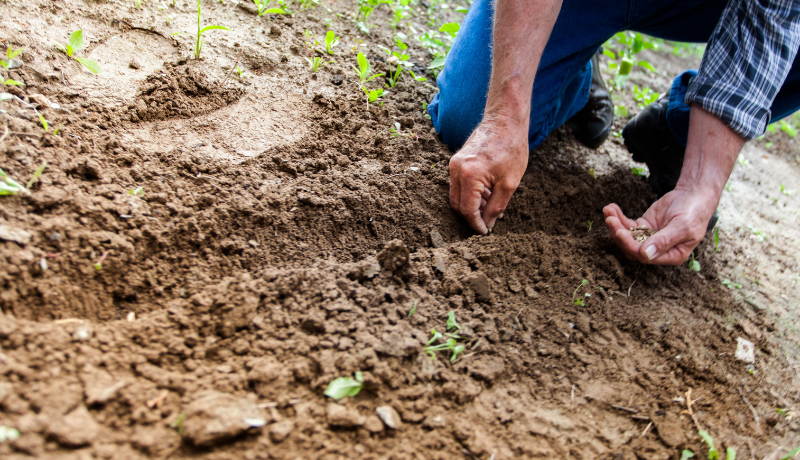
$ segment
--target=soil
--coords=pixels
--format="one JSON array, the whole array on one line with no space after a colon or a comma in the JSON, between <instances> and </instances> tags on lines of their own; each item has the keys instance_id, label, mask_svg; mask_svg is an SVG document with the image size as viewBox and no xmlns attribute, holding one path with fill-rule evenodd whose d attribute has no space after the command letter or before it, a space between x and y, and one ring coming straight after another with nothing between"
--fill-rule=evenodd
<instances>
[{"instance_id":1,"label":"soil","mask_svg":"<svg viewBox=\"0 0 800 460\"><path fill-rule=\"evenodd\" d=\"M0 167L23 184L45 160L48 165L28 196L2 196L0 220L0 424L19 429L21 438L0 444L2 458L243 458L247 459L344 458L479 458L674 459L687 448L704 457L698 426L711 432L717 445L737 448L741 458L774 458L800 444L798 350L798 195L780 193L776 181L798 189L794 144L782 137L767 153L761 140L748 145L720 206L719 245L709 235L695 253L703 269L646 266L624 259L603 226L602 207L616 201L628 215L642 215L654 198L644 180L631 174L629 156L616 136L595 152L578 145L567 130L558 130L534 153L520 188L490 237L477 236L448 208L448 152L421 111L436 89L427 82L404 81L378 104L368 104L350 68L356 41L380 72L390 68L379 46L392 46L388 11L376 9L369 35L362 35L347 17L357 6L344 0L282 16L253 16L249 4L203 2L204 21L232 29L208 32L202 60L188 59L193 39L171 33L192 28L197 15L192 3L103 2L9 2L0 4L1 45L25 48L11 76L28 86L7 89L20 99L0 104L8 131L0 143ZM317 75L309 73L303 31L323 37L327 18L344 42ZM50 46L80 26L86 35L87 49L78 53L98 61L104 71L95 77ZM424 350L433 329L444 332L452 310L465 351L453 363L445 351L432 359ZM361 393L336 402L322 395L329 381L363 372ZM738 337L755 343L756 362L749 366L734 357ZM422 74L431 57L410 38L412 60ZM44 133L34 107L60 132ZM227 76L240 55L245 77ZM674 57L656 53L650 60L656 67ZM421 31L427 19L421 14L411 21ZM459 18L452 9L441 10L438 17Z\"/></svg>"}]
</instances>

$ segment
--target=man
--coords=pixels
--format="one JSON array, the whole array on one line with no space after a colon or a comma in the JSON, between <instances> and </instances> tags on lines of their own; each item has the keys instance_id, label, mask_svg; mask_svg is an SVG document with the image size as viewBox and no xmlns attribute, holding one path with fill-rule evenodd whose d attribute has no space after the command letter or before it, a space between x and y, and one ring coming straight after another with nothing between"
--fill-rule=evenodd
<instances>
[{"instance_id":1,"label":"man","mask_svg":"<svg viewBox=\"0 0 800 460\"><path fill-rule=\"evenodd\" d=\"M615 203L604 207L605 220L615 242L628 257L645 263L678 265L684 262L703 237L743 143L763 133L767 124L800 109L800 65L794 66L800 40L800 2L785 0L630 0L626 1L556 0L474 0L437 81L440 90L429 106L434 125L444 142L458 151L450 161L450 203L476 231L486 235L507 205L526 169L529 150L539 145L553 130L567 122L580 142L594 148L605 140L613 122L612 106L591 58L605 41L619 31L633 30L669 40L708 43L699 72L688 71L675 79L669 93L629 122L622 133L634 159L648 164L651 172L650 185L660 198L638 220L629 219ZM640 224L658 231L643 243L636 242L629 229Z\"/></svg>"}]
</instances>

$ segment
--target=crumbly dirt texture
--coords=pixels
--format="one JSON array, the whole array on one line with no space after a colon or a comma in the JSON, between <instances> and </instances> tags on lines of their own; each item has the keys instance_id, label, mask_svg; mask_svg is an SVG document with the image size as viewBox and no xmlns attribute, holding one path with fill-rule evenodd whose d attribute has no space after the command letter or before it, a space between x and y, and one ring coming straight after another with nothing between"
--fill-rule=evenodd
<instances>
[{"instance_id":1,"label":"crumbly dirt texture","mask_svg":"<svg viewBox=\"0 0 800 460\"><path fill-rule=\"evenodd\" d=\"M286 15L254 16L250 3L203 1L204 25L220 24L232 31L208 31L201 61L189 59L194 38L170 35L197 25L193 2L106 1L9 1L0 3L0 45L25 49L10 76L27 86L6 88L19 99L0 103L0 167L23 184L45 160L48 166L28 196L0 196L0 425L19 429L21 438L0 443L0 457L8 459L184 459L513 459L524 458L677 459L684 448L703 458L706 450L687 411L687 395L698 424L712 434L717 446L736 447L740 458L778 458L800 443L798 351L798 195L780 191L799 189L795 144L780 132L747 146L720 205L719 246L709 234L695 253L702 268L644 266L624 259L603 225L602 207L615 201L631 217L640 217L654 199L645 181L631 174L629 156L616 136L595 152L581 147L567 130L558 130L532 156L522 183L490 237L476 236L448 206L448 150L437 138L421 107L435 93L431 82L412 82L408 76L378 104L368 104L351 69L357 39L378 72L391 69L380 46L393 46L388 10L377 8L366 36L348 19L356 3L340 0ZM433 329L444 332L449 311L454 312L465 349L453 363L446 351L432 359L423 351ZM328 20L343 42L318 73L309 73L304 30L321 40ZM88 46L78 54L98 61L104 72L93 76L51 46L82 27ZM336 402L322 395L330 381L363 372L362 392ZM662 52L646 58L669 76L698 62ZM756 362L750 367L733 357L740 337L755 343ZM411 60L423 76L431 56L411 37ZM639 80L630 81L664 90L669 79ZM35 108L60 132L43 132ZM427 20L418 4L415 28L423 31ZM461 21L452 4L439 19ZM221 85L241 54L242 79L236 71ZM405 22L398 30L415 37Z\"/></svg>"}]
</instances>

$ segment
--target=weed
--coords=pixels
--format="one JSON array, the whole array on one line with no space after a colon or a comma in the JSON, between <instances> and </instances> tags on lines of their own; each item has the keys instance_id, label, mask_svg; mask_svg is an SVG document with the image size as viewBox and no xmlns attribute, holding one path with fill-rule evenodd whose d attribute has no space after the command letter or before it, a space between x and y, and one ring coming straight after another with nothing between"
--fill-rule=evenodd
<instances>
[{"instance_id":1,"label":"weed","mask_svg":"<svg viewBox=\"0 0 800 460\"><path fill-rule=\"evenodd\" d=\"M202 37L205 32L212 30L224 30L228 31L229 29L223 26L215 25L206 26L203 29L201 19L201 0L198 0L197 9L197 32L195 36L196 40L195 49L194 48L195 55L195 59L199 61L202 47L203 44ZM172 36L182 34L192 35L187 32L177 32L172 34Z\"/></svg>"},{"instance_id":2,"label":"weed","mask_svg":"<svg viewBox=\"0 0 800 460\"><path fill-rule=\"evenodd\" d=\"M237 73L237 78L239 78L241 80L248 77L253 76L250 74L245 72L241 67L237 65L236 69Z\"/></svg>"},{"instance_id":3,"label":"weed","mask_svg":"<svg viewBox=\"0 0 800 460\"><path fill-rule=\"evenodd\" d=\"M650 175L646 172L645 168L641 167L632 166L631 170L633 175L637 177L644 178L646 178Z\"/></svg>"},{"instance_id":4,"label":"weed","mask_svg":"<svg viewBox=\"0 0 800 460\"><path fill-rule=\"evenodd\" d=\"M448 317L446 323L446 327L447 331L451 331L449 330L454 329L460 330L461 326L457 323L454 311L449 311L448 313Z\"/></svg>"},{"instance_id":5,"label":"weed","mask_svg":"<svg viewBox=\"0 0 800 460\"><path fill-rule=\"evenodd\" d=\"M688 266L692 271L699 272L701 269L700 263L695 259L694 254L692 252L688 261Z\"/></svg>"},{"instance_id":6,"label":"weed","mask_svg":"<svg viewBox=\"0 0 800 460\"><path fill-rule=\"evenodd\" d=\"M576 300L577 291L582 287L588 284L589 283L587 279L583 279L578 287L574 291L572 299L573 305L585 306L585 304L582 299L578 298Z\"/></svg>"},{"instance_id":7,"label":"weed","mask_svg":"<svg viewBox=\"0 0 800 460\"><path fill-rule=\"evenodd\" d=\"M333 48L338 45L341 37L337 37L333 31L327 31L325 38L325 46L326 52L330 55L334 55Z\"/></svg>"},{"instance_id":8,"label":"weed","mask_svg":"<svg viewBox=\"0 0 800 460\"><path fill-rule=\"evenodd\" d=\"M460 353L462 353L465 349L464 345L457 342L461 337L455 334L447 334L448 338L444 343L436 345L431 345L435 342L443 338L445 336L433 328L431 332L433 337L430 340L424 350L433 360L436 356L434 352L448 350L451 352L450 362L454 362Z\"/></svg>"},{"instance_id":9,"label":"weed","mask_svg":"<svg viewBox=\"0 0 800 460\"><path fill-rule=\"evenodd\" d=\"M378 99L382 97L386 94L382 88L375 90L369 90L365 87L361 87L365 93L367 97L367 102L370 103L374 102Z\"/></svg>"},{"instance_id":10,"label":"weed","mask_svg":"<svg viewBox=\"0 0 800 460\"><path fill-rule=\"evenodd\" d=\"M48 164L45 160L40 167L36 169L32 177L26 185L26 189L31 189L33 185L37 182L39 178L44 171Z\"/></svg>"},{"instance_id":11,"label":"weed","mask_svg":"<svg viewBox=\"0 0 800 460\"><path fill-rule=\"evenodd\" d=\"M361 371L357 371L354 375L355 379L348 377L339 377L330 382L324 393L327 396L335 400L339 400L347 396L354 397L360 392L363 386L363 375Z\"/></svg>"},{"instance_id":12,"label":"weed","mask_svg":"<svg viewBox=\"0 0 800 460\"><path fill-rule=\"evenodd\" d=\"M722 280L722 284L732 290L733 289L741 289L742 285L738 283L733 283L730 279L726 278Z\"/></svg>"},{"instance_id":13,"label":"weed","mask_svg":"<svg viewBox=\"0 0 800 460\"><path fill-rule=\"evenodd\" d=\"M418 301L416 299L411 309L409 311L407 317L410 318L416 313L417 305Z\"/></svg>"},{"instance_id":14,"label":"weed","mask_svg":"<svg viewBox=\"0 0 800 460\"><path fill-rule=\"evenodd\" d=\"M716 227L713 234L714 248L715 252L720 252L719 245L719 232L720 228Z\"/></svg>"},{"instance_id":15,"label":"weed","mask_svg":"<svg viewBox=\"0 0 800 460\"><path fill-rule=\"evenodd\" d=\"M181 412L178 416L175 421L172 422L169 426L174 429L180 434L182 434L184 430L183 421L184 423L185 417L185 413Z\"/></svg>"},{"instance_id":16,"label":"weed","mask_svg":"<svg viewBox=\"0 0 800 460\"><path fill-rule=\"evenodd\" d=\"M65 47L57 42L56 44L68 57L73 59L95 74L101 73L102 69L98 63L90 59L74 56L74 52L82 50L84 46L84 40L82 30L77 30L70 35L67 46Z\"/></svg>"},{"instance_id":17,"label":"weed","mask_svg":"<svg viewBox=\"0 0 800 460\"><path fill-rule=\"evenodd\" d=\"M3 425L0 425L0 443L7 441L14 441L20 437L20 433L17 429Z\"/></svg>"}]
</instances>

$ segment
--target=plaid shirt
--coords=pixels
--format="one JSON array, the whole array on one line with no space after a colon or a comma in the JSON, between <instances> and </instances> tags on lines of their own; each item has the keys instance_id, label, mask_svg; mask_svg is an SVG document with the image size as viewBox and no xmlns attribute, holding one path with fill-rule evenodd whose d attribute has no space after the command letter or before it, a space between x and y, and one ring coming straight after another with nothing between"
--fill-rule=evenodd
<instances>
[{"instance_id":1,"label":"plaid shirt","mask_svg":"<svg viewBox=\"0 0 800 460\"><path fill-rule=\"evenodd\" d=\"M719 118L733 130L748 140L763 134L770 119L770 107L787 76L791 68L800 45L800 1L784 0L729 0L707 46L698 75L691 80L685 99L686 104L695 104Z\"/></svg>"}]
</instances>

